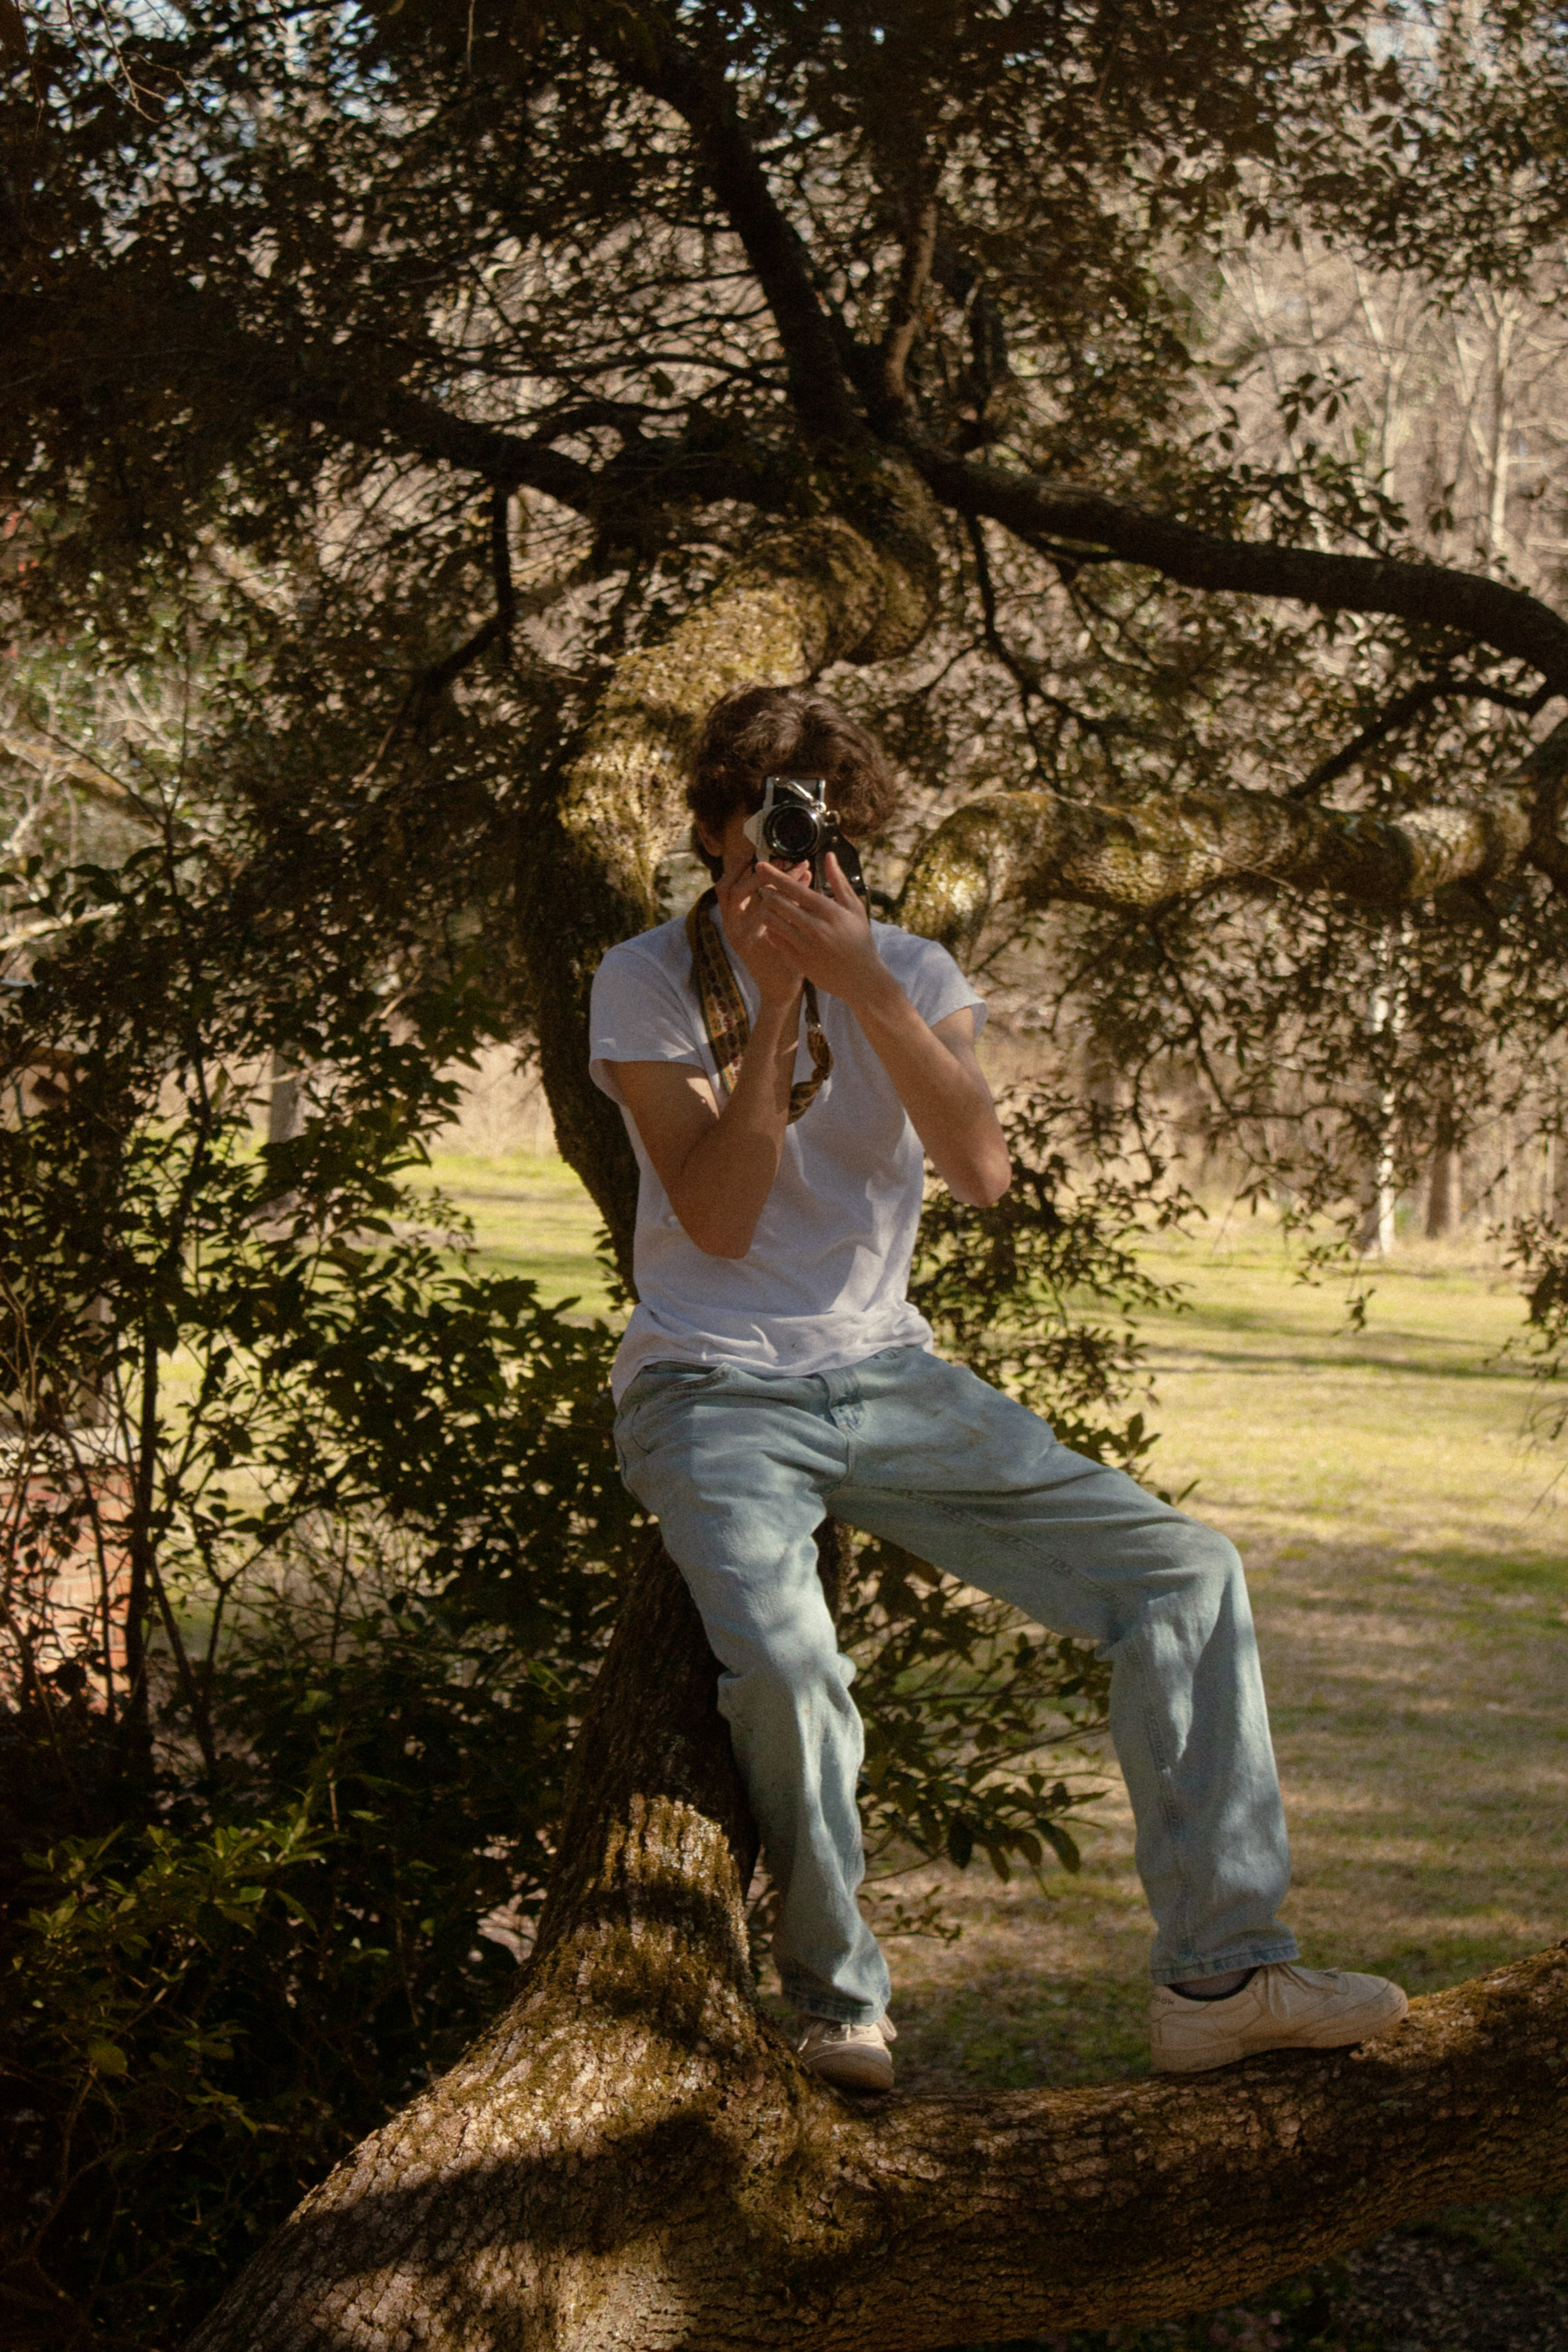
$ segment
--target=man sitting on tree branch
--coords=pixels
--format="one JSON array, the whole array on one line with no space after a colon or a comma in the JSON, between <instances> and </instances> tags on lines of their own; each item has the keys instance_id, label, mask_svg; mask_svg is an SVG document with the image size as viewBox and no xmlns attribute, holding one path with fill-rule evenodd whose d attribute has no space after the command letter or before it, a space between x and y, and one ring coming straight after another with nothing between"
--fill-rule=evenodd
<instances>
[{"instance_id":1,"label":"man sitting on tree branch","mask_svg":"<svg viewBox=\"0 0 1568 2352\"><path fill-rule=\"evenodd\" d=\"M1010 1183L1008 1152L973 1046L984 1005L942 947L870 919L836 856L787 868L758 855L754 820L770 777L818 776L845 835L879 830L897 806L897 779L874 739L822 698L796 688L754 688L724 698L704 722L688 798L715 886L691 913L612 949L594 982L592 1072L625 1112L640 1170L635 1263L639 1298L614 1366L617 1447L626 1485L658 1521L722 1668L718 1693L780 1902L774 1951L784 1991L800 2013L802 2063L840 2088L891 2086L889 1969L857 1902L863 1864L856 1792L863 1735L817 1571L816 1531L829 1516L883 1538L1059 1631L1093 1640L1111 1660L1110 1728L1136 1816L1136 1861L1153 1916L1152 2036L1156 2068L1201 2072L1269 2048L1346 2046L1387 2031L1406 2013L1404 1991L1375 1977L1299 1968L1295 1939L1276 1916L1289 1881L1288 1846L1245 1579L1230 1541L1146 1493L1123 1473L1073 1454L1027 1409L931 1351L931 1330L905 1296L922 1192L922 1151L961 1202L989 1205Z\"/></svg>"}]
</instances>

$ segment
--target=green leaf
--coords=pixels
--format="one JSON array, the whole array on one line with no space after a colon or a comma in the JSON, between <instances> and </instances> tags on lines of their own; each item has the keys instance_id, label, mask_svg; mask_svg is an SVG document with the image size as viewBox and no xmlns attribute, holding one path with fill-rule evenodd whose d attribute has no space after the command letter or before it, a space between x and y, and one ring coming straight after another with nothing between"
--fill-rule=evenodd
<instances>
[{"instance_id":1,"label":"green leaf","mask_svg":"<svg viewBox=\"0 0 1568 2352\"><path fill-rule=\"evenodd\" d=\"M1081 1866L1081 1855L1076 1842L1059 1822L1047 1821L1040 1823L1042 1832L1069 1873L1078 1873Z\"/></svg>"}]
</instances>

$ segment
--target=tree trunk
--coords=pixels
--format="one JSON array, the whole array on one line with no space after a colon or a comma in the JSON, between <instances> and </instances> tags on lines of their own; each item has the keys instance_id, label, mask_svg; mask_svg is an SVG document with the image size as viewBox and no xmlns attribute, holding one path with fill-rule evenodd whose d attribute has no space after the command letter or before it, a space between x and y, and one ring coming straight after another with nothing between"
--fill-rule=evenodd
<instances>
[{"instance_id":1,"label":"tree trunk","mask_svg":"<svg viewBox=\"0 0 1568 2352\"><path fill-rule=\"evenodd\" d=\"M301 1108L301 1081L299 1074L288 1067L283 1056L274 1050L271 1058L268 1108L268 1141L274 1144L290 1140L300 1129Z\"/></svg>"},{"instance_id":2,"label":"tree trunk","mask_svg":"<svg viewBox=\"0 0 1568 2352\"><path fill-rule=\"evenodd\" d=\"M824 2352L892 2352L1179 2314L1246 2294L1446 2201L1548 2191L1568 2182L1568 1945L1415 2004L1406 2027L1364 2053L1273 2055L1209 2076L944 2099L846 2099L805 2075L754 2002L741 1907L755 1844L716 1700L716 1670L680 1579L660 1552L645 1570L605 1663L574 1764L559 1870L536 1948L509 2009L462 2063L363 2145L304 2203L199 2332L191 2352L565 2352L801 2345Z\"/></svg>"},{"instance_id":3,"label":"tree trunk","mask_svg":"<svg viewBox=\"0 0 1568 2352\"><path fill-rule=\"evenodd\" d=\"M1427 1238L1446 1238L1458 1229L1461 1210L1461 1156L1457 1139L1451 1102L1439 1103L1429 1169L1426 1225Z\"/></svg>"}]
</instances>

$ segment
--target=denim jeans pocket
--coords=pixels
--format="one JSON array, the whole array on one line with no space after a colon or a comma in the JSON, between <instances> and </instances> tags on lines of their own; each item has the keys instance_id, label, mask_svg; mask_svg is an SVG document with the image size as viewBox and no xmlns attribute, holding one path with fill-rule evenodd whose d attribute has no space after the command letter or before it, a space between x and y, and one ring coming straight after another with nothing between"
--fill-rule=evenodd
<instances>
[{"instance_id":1,"label":"denim jeans pocket","mask_svg":"<svg viewBox=\"0 0 1568 2352\"><path fill-rule=\"evenodd\" d=\"M623 1456L645 1456L661 1439L669 1412L678 1411L690 1397L721 1383L725 1376L724 1368L661 1360L644 1367L624 1394L615 1425L616 1442Z\"/></svg>"}]
</instances>

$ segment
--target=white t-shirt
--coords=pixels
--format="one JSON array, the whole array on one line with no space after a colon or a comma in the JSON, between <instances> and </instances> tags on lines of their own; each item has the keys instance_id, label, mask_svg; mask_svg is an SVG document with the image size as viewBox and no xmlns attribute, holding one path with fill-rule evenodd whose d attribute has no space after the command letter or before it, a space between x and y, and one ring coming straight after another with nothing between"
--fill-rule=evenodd
<instances>
[{"instance_id":1,"label":"white t-shirt","mask_svg":"<svg viewBox=\"0 0 1568 2352\"><path fill-rule=\"evenodd\" d=\"M591 1074L622 1108L640 1171L634 1264L639 1298L614 1363L611 1386L617 1401L645 1363L663 1360L741 1365L753 1371L804 1374L838 1368L893 1345L930 1344L931 1328L904 1296L922 1197L922 1149L885 1070L853 1015L835 996L819 994L820 1019L835 1061L832 1074L804 1115L786 1129L782 1160L745 1258L731 1261L700 1251L679 1223L606 1066L621 1061L668 1061L702 1069L722 1102L693 979L683 919L675 919L611 949L594 979L591 1010ZM928 1024L971 1005L984 1021L984 1004L944 948L889 926L873 923L872 933L883 961ZM760 995L744 964L729 958L754 1024ZM802 1019L795 1077L812 1075Z\"/></svg>"}]
</instances>

